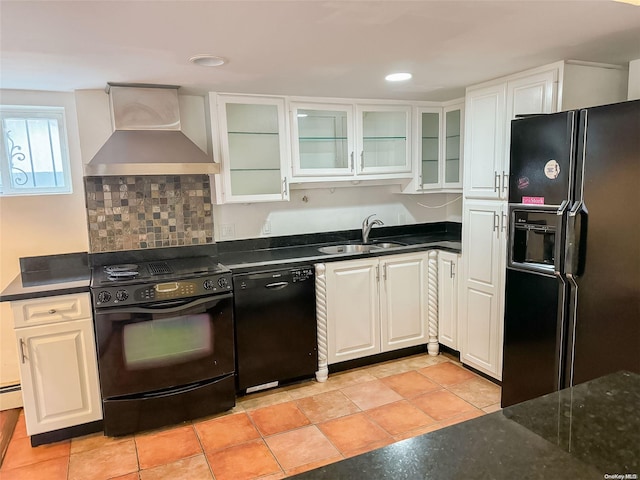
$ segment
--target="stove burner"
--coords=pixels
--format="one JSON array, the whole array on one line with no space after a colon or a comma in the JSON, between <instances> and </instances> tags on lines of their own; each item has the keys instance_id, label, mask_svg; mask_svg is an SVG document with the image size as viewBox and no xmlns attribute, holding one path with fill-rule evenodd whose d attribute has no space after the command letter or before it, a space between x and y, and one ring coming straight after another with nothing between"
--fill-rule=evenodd
<instances>
[{"instance_id":1,"label":"stove burner","mask_svg":"<svg viewBox=\"0 0 640 480\"><path fill-rule=\"evenodd\" d=\"M110 265L104 266L104 271L110 274L116 274L120 272L124 272L128 273L137 272L139 267L135 264L122 264L118 265Z\"/></svg>"},{"instance_id":2,"label":"stove burner","mask_svg":"<svg viewBox=\"0 0 640 480\"><path fill-rule=\"evenodd\" d=\"M118 265L109 265L104 267L104 271L108 274L107 275L108 280L113 281L118 281L127 280L135 278L139 275L138 269L138 265L134 264L120 264Z\"/></svg>"}]
</instances>

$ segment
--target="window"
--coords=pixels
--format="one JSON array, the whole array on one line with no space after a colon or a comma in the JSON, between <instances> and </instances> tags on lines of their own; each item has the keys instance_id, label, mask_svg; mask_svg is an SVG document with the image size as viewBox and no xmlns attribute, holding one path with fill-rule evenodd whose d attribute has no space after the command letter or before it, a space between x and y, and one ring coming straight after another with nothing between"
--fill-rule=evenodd
<instances>
[{"instance_id":1,"label":"window","mask_svg":"<svg viewBox=\"0 0 640 480\"><path fill-rule=\"evenodd\" d=\"M64 112L64 107L44 107L10 106L2 105L0 109L0 118L2 122L2 134L0 138L0 195L25 195L63 193L71 193L71 182Z\"/></svg>"}]
</instances>

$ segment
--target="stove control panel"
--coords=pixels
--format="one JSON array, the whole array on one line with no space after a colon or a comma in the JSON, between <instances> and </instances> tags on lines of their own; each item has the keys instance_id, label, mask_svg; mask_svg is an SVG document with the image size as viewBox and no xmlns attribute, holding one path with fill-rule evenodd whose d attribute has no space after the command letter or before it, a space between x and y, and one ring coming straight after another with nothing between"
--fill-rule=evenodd
<instances>
[{"instance_id":1,"label":"stove control panel","mask_svg":"<svg viewBox=\"0 0 640 480\"><path fill-rule=\"evenodd\" d=\"M231 274L220 274L207 277L157 283L150 283L121 286L91 288L94 299L94 305L98 308L150 303L168 300L176 300L199 296L227 293L232 291Z\"/></svg>"}]
</instances>

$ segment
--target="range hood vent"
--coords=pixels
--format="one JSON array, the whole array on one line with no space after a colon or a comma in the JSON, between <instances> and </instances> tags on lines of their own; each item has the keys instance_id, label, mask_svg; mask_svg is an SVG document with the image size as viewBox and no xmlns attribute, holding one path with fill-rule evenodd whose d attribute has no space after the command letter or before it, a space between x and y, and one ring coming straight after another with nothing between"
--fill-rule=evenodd
<instances>
[{"instance_id":1,"label":"range hood vent","mask_svg":"<svg viewBox=\"0 0 640 480\"><path fill-rule=\"evenodd\" d=\"M107 90L110 103L113 133L89 163L85 167L85 176L156 175L209 174L219 173L219 166L181 131L177 86L126 84L108 83Z\"/></svg>"}]
</instances>

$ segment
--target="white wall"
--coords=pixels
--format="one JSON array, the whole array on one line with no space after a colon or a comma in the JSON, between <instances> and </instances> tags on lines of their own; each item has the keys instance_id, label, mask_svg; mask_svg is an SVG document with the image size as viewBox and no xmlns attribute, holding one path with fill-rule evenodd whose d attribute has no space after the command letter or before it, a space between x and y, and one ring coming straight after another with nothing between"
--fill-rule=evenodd
<instances>
[{"instance_id":1,"label":"white wall","mask_svg":"<svg viewBox=\"0 0 640 480\"><path fill-rule=\"evenodd\" d=\"M640 59L630 61L629 66L628 93L628 100L640 99Z\"/></svg>"},{"instance_id":2,"label":"white wall","mask_svg":"<svg viewBox=\"0 0 640 480\"><path fill-rule=\"evenodd\" d=\"M450 220L461 221L461 200L440 208L430 209L419 206L418 202L431 206L438 206L456 199L455 195L436 194L416 195L400 195L398 186L385 186L367 187L361 185L348 187L295 190L291 190L291 201L249 204L214 205L214 235L216 240L224 240L320 232L334 230L360 228L363 217L375 213L388 225L397 225ZM87 164L111 133L110 113L107 94L102 90L76 90L76 99L80 129L80 139L83 161ZM182 127L184 133L205 152L211 144L206 130L205 97L179 95ZM222 236L222 225L233 225L233 235ZM263 228L267 220L270 225L270 233L265 233ZM306 195L308 202L301 200Z\"/></svg>"},{"instance_id":3,"label":"white wall","mask_svg":"<svg viewBox=\"0 0 640 480\"><path fill-rule=\"evenodd\" d=\"M238 204L214 206L214 235L217 240L224 240L311 233L360 228L363 220L368 215L375 214L388 226L444 221L460 221L461 200L455 201L458 195L436 194L410 195L399 194L399 187L394 185L387 186L365 186L333 188L317 188L291 191L289 202L276 202L260 204ZM233 230L233 235L227 235L228 230ZM444 204L453 201L450 207ZM265 232L265 224L269 232Z\"/></svg>"},{"instance_id":4,"label":"white wall","mask_svg":"<svg viewBox=\"0 0 640 480\"><path fill-rule=\"evenodd\" d=\"M73 193L61 195L44 195L0 197L0 289L4 289L20 272L18 258L32 256L88 251L88 233L86 219L81 159L74 95L70 93L46 92L37 92L2 90L0 94L0 104L16 105L61 106L65 107L66 126L68 137ZM11 312L8 303L0 303L0 385L17 383L19 379L18 360Z\"/></svg>"}]
</instances>

